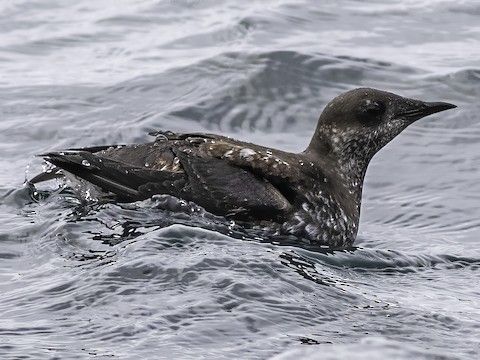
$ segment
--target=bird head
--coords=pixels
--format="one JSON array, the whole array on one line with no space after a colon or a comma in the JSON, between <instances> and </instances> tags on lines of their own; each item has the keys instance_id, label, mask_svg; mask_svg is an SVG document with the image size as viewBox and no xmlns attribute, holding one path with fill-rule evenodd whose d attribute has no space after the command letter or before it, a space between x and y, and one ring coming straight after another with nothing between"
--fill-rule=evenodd
<instances>
[{"instance_id":1,"label":"bird head","mask_svg":"<svg viewBox=\"0 0 480 360\"><path fill-rule=\"evenodd\" d=\"M426 116L457 107L453 104L442 102L426 102L400 96L389 92L368 88L358 88L339 95L328 103L321 115L313 138L307 150L323 154L331 154L347 159L364 159L368 162L378 151L393 139L412 123Z\"/></svg>"}]
</instances>

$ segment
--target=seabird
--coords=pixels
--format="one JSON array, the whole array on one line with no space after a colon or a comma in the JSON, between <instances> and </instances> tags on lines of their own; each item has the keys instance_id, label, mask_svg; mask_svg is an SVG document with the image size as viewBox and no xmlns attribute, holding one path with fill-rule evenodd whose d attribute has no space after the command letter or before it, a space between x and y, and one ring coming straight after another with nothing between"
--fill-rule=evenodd
<instances>
[{"instance_id":1,"label":"seabird","mask_svg":"<svg viewBox=\"0 0 480 360\"><path fill-rule=\"evenodd\" d=\"M292 153L236 140L220 135L197 133L175 133L168 131L160 131L150 134L156 137L153 142L131 145L100 146L54 152L40 155L57 167L51 174L58 176L59 170L70 173L95 185L120 202L131 202L146 199L156 194L166 194L198 204L211 213L242 222L275 223L282 234L290 234L308 239L316 244L339 248L351 246L356 238L359 222L363 182L369 162L377 152L413 122L428 115L457 107L446 102L425 102L370 88L358 88L342 94L332 100L323 110L310 143L302 153ZM44 180L49 176L41 175L31 180L32 184Z\"/></svg>"}]
</instances>

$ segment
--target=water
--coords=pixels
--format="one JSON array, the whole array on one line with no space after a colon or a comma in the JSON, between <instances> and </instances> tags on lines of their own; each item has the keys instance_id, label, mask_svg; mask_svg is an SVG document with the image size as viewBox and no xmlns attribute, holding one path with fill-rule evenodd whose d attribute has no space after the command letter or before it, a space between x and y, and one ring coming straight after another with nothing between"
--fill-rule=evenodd
<instances>
[{"instance_id":1,"label":"water","mask_svg":"<svg viewBox=\"0 0 480 360\"><path fill-rule=\"evenodd\" d=\"M480 222L480 115L480 2L472 0L334 1L264 1L252 2L192 0L150 1L23 1L0 3L0 259L0 357L41 359L220 358L326 358L473 359L480 354L480 243L478 238ZM34 193L21 184L42 167L35 154L72 147L149 141L147 132L157 129L216 132L290 151L302 150L309 140L323 105L339 92L359 86L371 86L430 101L451 101L460 107L417 122L374 158L367 175L357 251L332 252L238 236L235 224L224 224L189 205L160 198L129 205L82 205L69 189ZM172 201L171 212L160 206Z\"/></svg>"}]
</instances>

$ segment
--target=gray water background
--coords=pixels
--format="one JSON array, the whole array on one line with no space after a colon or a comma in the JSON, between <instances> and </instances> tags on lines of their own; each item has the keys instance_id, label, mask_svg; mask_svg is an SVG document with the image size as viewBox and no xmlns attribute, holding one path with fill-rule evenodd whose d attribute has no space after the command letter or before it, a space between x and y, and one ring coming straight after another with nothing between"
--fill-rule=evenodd
<instances>
[{"instance_id":1,"label":"gray water background","mask_svg":"<svg viewBox=\"0 0 480 360\"><path fill-rule=\"evenodd\" d=\"M0 359L124 359L197 358L364 359L476 359L480 352L480 208L480 2L455 0L349 1L218 1L196 0L146 1L24 1L1 1L0 7ZM148 131L156 129L214 132L291 151L300 151L307 145L322 107L338 93L360 86L375 87L426 100L454 102L459 108L433 116L414 124L375 157L367 172L359 236L356 251L324 253L310 249L229 235L218 224L218 231L205 229L203 217L192 218L185 211L164 211L155 199L131 205L82 205L72 194L51 189L39 195L21 184L42 167L35 154L69 147L149 141Z\"/></svg>"}]
</instances>

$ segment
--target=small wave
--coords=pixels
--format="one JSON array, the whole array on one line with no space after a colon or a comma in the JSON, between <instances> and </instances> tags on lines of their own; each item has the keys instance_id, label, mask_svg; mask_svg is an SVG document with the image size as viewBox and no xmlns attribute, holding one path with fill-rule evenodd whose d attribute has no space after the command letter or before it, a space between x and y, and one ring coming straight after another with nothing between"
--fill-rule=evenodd
<instances>
[{"instance_id":1,"label":"small wave","mask_svg":"<svg viewBox=\"0 0 480 360\"><path fill-rule=\"evenodd\" d=\"M403 274L433 269L449 269L468 268L472 270L478 269L480 264L480 258L458 256L443 254L436 255L430 254L413 254L395 250L386 250L363 248L359 247L348 250L329 252L323 252L300 249L293 250L297 257L314 269L315 265L326 266L330 268L345 271L351 271L363 273L381 273L385 274L394 273Z\"/></svg>"},{"instance_id":2,"label":"small wave","mask_svg":"<svg viewBox=\"0 0 480 360\"><path fill-rule=\"evenodd\" d=\"M244 129L274 132L282 132L293 126L310 129L317 119L323 104L317 104L318 98L329 99L358 83L376 81L387 81L386 77L390 78L390 82L398 82L405 78L405 73L417 73L414 69L370 59L320 54L308 54L292 51L272 51L272 52L244 54L234 53L226 53L198 64L198 68L209 68L213 66L217 74L234 69L236 76L232 74L225 84L219 84L218 92L207 97L195 104L170 113L173 116L203 123L209 128L218 128L230 131L236 131ZM237 76L240 69L244 71L242 77ZM231 64L229 68L224 67L224 63Z\"/></svg>"},{"instance_id":3,"label":"small wave","mask_svg":"<svg viewBox=\"0 0 480 360\"><path fill-rule=\"evenodd\" d=\"M457 358L451 350L447 352L429 349L426 349L419 344L415 345L410 342L393 341L383 337L378 337L368 336L361 339L357 342L345 344L344 343L330 344L326 344L312 339L307 343L313 345L308 347L295 347L271 358L271 360L295 360L300 358L307 360L319 359L318 354L322 354L321 358L327 360L348 359L371 360L382 360L386 358L402 360L414 359L429 360L452 360Z\"/></svg>"}]
</instances>

